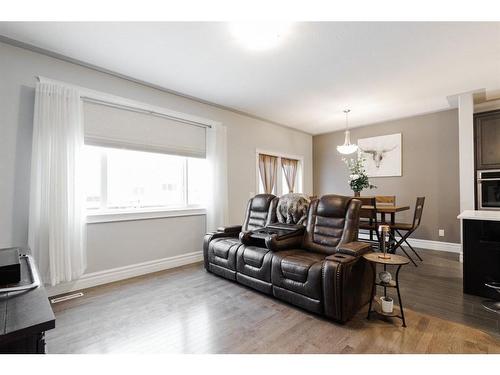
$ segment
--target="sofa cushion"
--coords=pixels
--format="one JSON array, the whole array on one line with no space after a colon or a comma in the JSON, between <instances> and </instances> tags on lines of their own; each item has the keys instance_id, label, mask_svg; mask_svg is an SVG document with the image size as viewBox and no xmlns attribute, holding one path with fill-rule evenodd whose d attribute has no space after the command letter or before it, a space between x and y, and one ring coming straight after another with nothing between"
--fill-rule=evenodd
<instances>
[{"instance_id":1,"label":"sofa cushion","mask_svg":"<svg viewBox=\"0 0 500 375\"><path fill-rule=\"evenodd\" d=\"M309 271L312 265L323 260L326 256L316 253L303 251L299 251L283 258L281 262L281 271L284 277L289 279L303 283L307 281Z\"/></svg>"},{"instance_id":2,"label":"sofa cushion","mask_svg":"<svg viewBox=\"0 0 500 375\"><path fill-rule=\"evenodd\" d=\"M241 244L237 238L216 238L209 243L208 251L208 255L209 263L234 271L236 271L236 253L238 249Z\"/></svg>"},{"instance_id":3,"label":"sofa cushion","mask_svg":"<svg viewBox=\"0 0 500 375\"><path fill-rule=\"evenodd\" d=\"M254 246L249 246L242 244L239 248L236 257L236 268L238 275L245 275L237 280L246 285L257 289L266 293L271 293L271 264L273 256L273 252L266 248Z\"/></svg>"},{"instance_id":4,"label":"sofa cushion","mask_svg":"<svg viewBox=\"0 0 500 375\"><path fill-rule=\"evenodd\" d=\"M317 216L315 218L315 223L313 231L313 241L318 244L331 247L336 247L339 243L342 236L343 231L345 222L345 218L333 218Z\"/></svg>"},{"instance_id":5,"label":"sofa cushion","mask_svg":"<svg viewBox=\"0 0 500 375\"><path fill-rule=\"evenodd\" d=\"M211 244L214 255L220 258L227 259L229 255L229 251L231 247L239 243L239 240L236 238L221 238L213 240Z\"/></svg>"},{"instance_id":6,"label":"sofa cushion","mask_svg":"<svg viewBox=\"0 0 500 375\"><path fill-rule=\"evenodd\" d=\"M276 207L278 202L278 198L271 194L258 194L248 202L244 221L242 227L243 232L260 228L277 221L276 216Z\"/></svg>"},{"instance_id":7,"label":"sofa cushion","mask_svg":"<svg viewBox=\"0 0 500 375\"><path fill-rule=\"evenodd\" d=\"M349 205L352 198L338 195L323 195L318 201L317 209L316 214L323 217L344 217L347 209Z\"/></svg>"},{"instance_id":8,"label":"sofa cushion","mask_svg":"<svg viewBox=\"0 0 500 375\"><path fill-rule=\"evenodd\" d=\"M325 195L318 200L314 200L311 204L309 209L306 230L301 248L315 252L329 255L334 254L341 243L353 241L356 237L358 229L359 219L359 212L361 205L361 201L347 197L335 195Z\"/></svg>"},{"instance_id":9,"label":"sofa cushion","mask_svg":"<svg viewBox=\"0 0 500 375\"><path fill-rule=\"evenodd\" d=\"M322 294L321 279L323 262L326 255L298 249L283 251L274 253L272 262L271 275L272 282L274 286L279 287L316 300L321 300Z\"/></svg>"},{"instance_id":10,"label":"sofa cushion","mask_svg":"<svg viewBox=\"0 0 500 375\"><path fill-rule=\"evenodd\" d=\"M247 228L251 230L257 229L265 226L267 221L268 216L268 212L266 211L260 211L252 210L249 215L247 224Z\"/></svg>"},{"instance_id":11,"label":"sofa cushion","mask_svg":"<svg viewBox=\"0 0 500 375\"><path fill-rule=\"evenodd\" d=\"M242 260L244 264L249 265L256 268L261 268L263 264L264 257L270 250L266 248L259 247L253 246L243 246L241 253Z\"/></svg>"}]
</instances>

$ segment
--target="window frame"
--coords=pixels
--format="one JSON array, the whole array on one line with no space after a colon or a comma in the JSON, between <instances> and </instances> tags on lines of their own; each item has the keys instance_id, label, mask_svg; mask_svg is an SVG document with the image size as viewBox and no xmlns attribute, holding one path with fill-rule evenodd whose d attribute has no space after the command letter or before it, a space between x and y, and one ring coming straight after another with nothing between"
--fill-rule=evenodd
<instances>
[{"instance_id":1,"label":"window frame","mask_svg":"<svg viewBox=\"0 0 500 375\"><path fill-rule=\"evenodd\" d=\"M37 76L39 83L50 83L70 87L78 91L80 95L80 102L89 101L120 108L151 113L153 115L166 117L193 123L208 127L221 125L221 122L190 114L184 113L142 102L132 99L111 94L72 84L67 82L50 79L42 76ZM164 216L160 217L188 216L189 215L206 215L206 208L194 209L172 210L162 211ZM129 220L135 220L136 213L129 214ZM91 222L93 218L87 215L87 222ZM84 203L84 214L88 213ZM159 214L160 213L150 212L152 216ZM114 221L110 219L99 222ZM90 216L98 216L96 212ZM140 219L147 219L147 217L143 217ZM143 214L148 214L148 211ZM156 216L151 218L158 218Z\"/></svg>"},{"instance_id":2,"label":"window frame","mask_svg":"<svg viewBox=\"0 0 500 375\"><path fill-rule=\"evenodd\" d=\"M96 210L84 208L88 224L121 221L130 221L174 217L187 216L206 215L206 206L200 205L188 204L189 200L188 173L188 156L181 156L183 160L183 205L179 206L168 206L128 208L107 208L108 196L108 155L106 150L113 148L110 147L85 144L85 146L99 147L102 149L100 153L100 192L101 196L100 207ZM145 151L151 153L162 154L157 152ZM139 150L129 150L133 152Z\"/></svg>"},{"instance_id":3,"label":"window frame","mask_svg":"<svg viewBox=\"0 0 500 375\"><path fill-rule=\"evenodd\" d=\"M304 172L304 156L300 155L293 155L279 152L260 149L256 149L256 158L255 156L256 164L256 194L260 194L260 187L261 181L260 181L259 158L259 154L264 154L277 157L278 159L278 173L275 188L272 194L279 196L283 195L282 187L283 185L283 172L281 162L282 158L294 159L299 161L297 171L296 184L298 184L296 189L299 193L304 194L305 179Z\"/></svg>"}]
</instances>

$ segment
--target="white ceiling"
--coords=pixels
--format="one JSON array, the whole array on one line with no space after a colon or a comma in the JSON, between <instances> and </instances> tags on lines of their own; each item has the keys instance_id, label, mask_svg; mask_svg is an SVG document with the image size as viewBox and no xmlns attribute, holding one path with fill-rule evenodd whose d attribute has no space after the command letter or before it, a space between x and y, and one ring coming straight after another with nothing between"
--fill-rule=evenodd
<instances>
[{"instance_id":1,"label":"white ceiling","mask_svg":"<svg viewBox=\"0 0 500 375\"><path fill-rule=\"evenodd\" d=\"M484 88L487 93L500 90L500 23L296 23L276 48L264 51L249 51L231 36L226 23L53 23L13 23L1 22L0 34L51 51L159 86L280 123L314 134L340 129L344 126L343 108L351 108L350 122L352 127L449 108L447 95Z\"/></svg>"}]
</instances>

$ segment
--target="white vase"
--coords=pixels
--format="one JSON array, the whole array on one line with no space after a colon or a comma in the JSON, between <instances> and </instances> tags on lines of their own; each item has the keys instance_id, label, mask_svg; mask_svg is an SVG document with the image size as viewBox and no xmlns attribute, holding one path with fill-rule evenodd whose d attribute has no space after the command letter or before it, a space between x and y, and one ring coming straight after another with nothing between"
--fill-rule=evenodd
<instances>
[{"instance_id":1,"label":"white vase","mask_svg":"<svg viewBox=\"0 0 500 375\"><path fill-rule=\"evenodd\" d=\"M393 311L393 305L394 303L392 298L388 297L380 297L381 303L382 312L387 313L392 313Z\"/></svg>"}]
</instances>

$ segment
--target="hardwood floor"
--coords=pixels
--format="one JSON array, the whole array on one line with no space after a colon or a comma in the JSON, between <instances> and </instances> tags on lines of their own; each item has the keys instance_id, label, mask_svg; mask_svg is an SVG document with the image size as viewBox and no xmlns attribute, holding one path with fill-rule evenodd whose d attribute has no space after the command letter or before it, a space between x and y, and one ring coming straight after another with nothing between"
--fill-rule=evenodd
<instances>
[{"instance_id":1,"label":"hardwood floor","mask_svg":"<svg viewBox=\"0 0 500 375\"><path fill-rule=\"evenodd\" d=\"M56 329L46 333L48 353L114 353L119 352L162 353L500 353L500 319L482 310L479 298L462 294L461 265L453 254L430 251L421 251L425 262L417 268L407 265L401 272L402 295L408 327L403 329L399 320L366 319L366 307L347 325L339 325L237 284L206 272L200 263L85 290L85 297L53 305L56 316Z\"/></svg>"}]
</instances>

